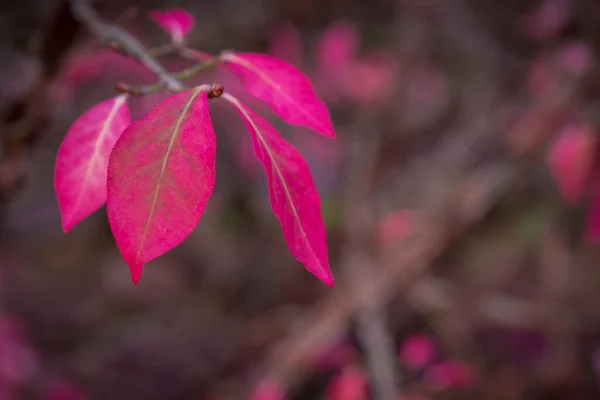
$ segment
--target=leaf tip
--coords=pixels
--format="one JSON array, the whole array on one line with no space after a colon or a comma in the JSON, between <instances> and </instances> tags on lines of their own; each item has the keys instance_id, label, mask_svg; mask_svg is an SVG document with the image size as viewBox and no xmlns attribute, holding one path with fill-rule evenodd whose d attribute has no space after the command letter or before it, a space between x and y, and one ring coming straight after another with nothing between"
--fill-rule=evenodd
<instances>
[{"instance_id":1,"label":"leaf tip","mask_svg":"<svg viewBox=\"0 0 600 400\"><path fill-rule=\"evenodd\" d=\"M132 282L136 285L139 283L142 273L143 264L133 263L129 263L129 267L130 269Z\"/></svg>"},{"instance_id":2,"label":"leaf tip","mask_svg":"<svg viewBox=\"0 0 600 400\"><path fill-rule=\"evenodd\" d=\"M73 228L74 224L70 221L63 220L62 223L62 227L63 233L67 233Z\"/></svg>"},{"instance_id":3,"label":"leaf tip","mask_svg":"<svg viewBox=\"0 0 600 400\"><path fill-rule=\"evenodd\" d=\"M317 278L323 282L332 289L334 286L334 278L331 272L330 271L326 271L326 272L317 275Z\"/></svg>"}]
</instances>

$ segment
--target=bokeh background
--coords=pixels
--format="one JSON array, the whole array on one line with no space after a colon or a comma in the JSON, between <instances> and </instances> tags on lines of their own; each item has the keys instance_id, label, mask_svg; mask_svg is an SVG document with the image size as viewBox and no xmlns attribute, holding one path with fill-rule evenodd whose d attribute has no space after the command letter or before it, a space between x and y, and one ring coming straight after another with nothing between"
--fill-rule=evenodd
<instances>
[{"instance_id":1,"label":"bokeh background","mask_svg":"<svg viewBox=\"0 0 600 400\"><path fill-rule=\"evenodd\" d=\"M237 114L217 100L211 104L219 144L216 191L197 230L179 247L147 265L140 283L135 287L113 241L103 208L67 234L61 232L60 215L53 189L53 167L57 149L70 124L90 106L113 95L115 83L150 84L157 79L124 57L104 49L72 16L65 0L25 0L0 2L0 399L82 400L287 399L363 400L438 399L600 399L600 178L598 166L600 3L594 0L238 0L98 1L95 5L107 20L122 25L149 47L168 43L170 38L146 17L149 10L184 7L196 17L196 27L189 37L190 46L216 53L223 49L270 53L301 67L330 108L338 138L331 141L305 129L286 126L250 97L233 77L208 71L187 83L219 82L268 117L307 159L321 196L336 287L329 289L302 268L287 251L278 222L270 210L266 180ZM133 114L140 117L165 94L135 100ZM189 65L189 61L170 56L160 60L173 72Z\"/></svg>"}]
</instances>

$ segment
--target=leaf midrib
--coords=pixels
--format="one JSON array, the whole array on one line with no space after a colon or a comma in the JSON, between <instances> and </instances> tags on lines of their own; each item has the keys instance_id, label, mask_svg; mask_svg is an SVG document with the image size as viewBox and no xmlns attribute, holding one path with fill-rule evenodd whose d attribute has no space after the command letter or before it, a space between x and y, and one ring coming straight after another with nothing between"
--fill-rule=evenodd
<instances>
[{"instance_id":1,"label":"leaf midrib","mask_svg":"<svg viewBox=\"0 0 600 400\"><path fill-rule=\"evenodd\" d=\"M325 131L327 131L326 127L320 123L318 119L314 118L311 113L310 113L303 108L299 106L297 102L280 87L270 76L266 74L260 69L256 67L252 63L248 62L242 58L235 55L236 54L231 54L226 57L235 63L242 65L253 72L265 81L279 93L288 100L289 103L293 105L293 107L300 111L304 116L316 123L319 127Z\"/></svg>"},{"instance_id":2,"label":"leaf midrib","mask_svg":"<svg viewBox=\"0 0 600 400\"><path fill-rule=\"evenodd\" d=\"M187 113L191 107L192 104L202 89L196 89L190 96L190 98L184 107L174 127L172 136L162 161L162 164L154 193L150 210L135 259L139 263L139 257L142 251L149 232L151 223L154 217L158 200L158 195L162 186L162 183L166 170L167 163L173 147L179 134L179 131Z\"/></svg>"},{"instance_id":3,"label":"leaf midrib","mask_svg":"<svg viewBox=\"0 0 600 400\"><path fill-rule=\"evenodd\" d=\"M260 130L248 113L247 113L239 102L235 101L240 111L241 111L252 126L257 137L265 149L271 161L271 163L277 174L281 182L284 189L285 195L291 207L294 218L299 226L302 237L308 248L312 257L322 269L323 266L314 251L305 231L291 195L287 186L287 184L272 152L270 147L267 143L262 135L261 136Z\"/></svg>"},{"instance_id":4,"label":"leaf midrib","mask_svg":"<svg viewBox=\"0 0 600 400\"><path fill-rule=\"evenodd\" d=\"M98 155L103 146L102 145L106 139L105 138L109 128L113 123L117 113L120 108L126 100L126 96L124 96L117 99L106 118L100 133L94 147L94 150L87 166L83 181L84 182L79 191L76 202L76 206L72 208L75 210L80 206L83 196L87 189L91 173L96 167L98 163Z\"/></svg>"}]
</instances>

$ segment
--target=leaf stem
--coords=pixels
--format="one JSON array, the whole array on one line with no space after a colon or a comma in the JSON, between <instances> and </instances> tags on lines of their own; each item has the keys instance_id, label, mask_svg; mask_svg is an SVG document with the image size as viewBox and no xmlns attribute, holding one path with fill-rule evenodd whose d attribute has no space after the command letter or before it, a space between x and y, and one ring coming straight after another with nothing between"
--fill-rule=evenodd
<instances>
[{"instance_id":1,"label":"leaf stem","mask_svg":"<svg viewBox=\"0 0 600 400\"><path fill-rule=\"evenodd\" d=\"M141 96L158 92L166 87L165 81L161 81L154 84L144 86L134 87L122 82L116 85L116 90L120 92L129 94L135 96ZM174 78L181 81L192 77L204 70L212 68L222 61L220 58L216 57L214 59L191 66L171 75Z\"/></svg>"}]
</instances>

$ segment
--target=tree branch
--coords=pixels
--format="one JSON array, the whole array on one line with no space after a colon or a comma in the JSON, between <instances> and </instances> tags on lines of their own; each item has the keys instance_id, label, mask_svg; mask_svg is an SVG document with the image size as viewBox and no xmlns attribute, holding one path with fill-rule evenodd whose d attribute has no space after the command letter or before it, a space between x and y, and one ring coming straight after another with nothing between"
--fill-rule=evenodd
<instances>
[{"instance_id":1,"label":"tree branch","mask_svg":"<svg viewBox=\"0 0 600 400\"><path fill-rule=\"evenodd\" d=\"M91 5L89 0L71 0L70 2L73 13L78 20L83 24L87 26L90 31L103 42L108 43L114 42L118 44L119 48L127 54L136 59L152 72L157 75L169 91L176 92L184 91L184 86L182 82L174 77L154 58L146 47L126 31L119 27L105 22Z\"/></svg>"}]
</instances>

